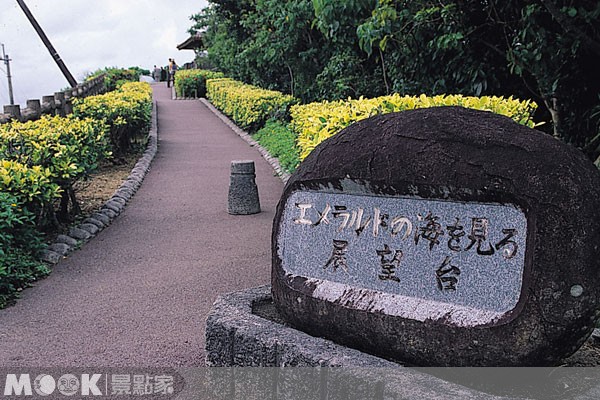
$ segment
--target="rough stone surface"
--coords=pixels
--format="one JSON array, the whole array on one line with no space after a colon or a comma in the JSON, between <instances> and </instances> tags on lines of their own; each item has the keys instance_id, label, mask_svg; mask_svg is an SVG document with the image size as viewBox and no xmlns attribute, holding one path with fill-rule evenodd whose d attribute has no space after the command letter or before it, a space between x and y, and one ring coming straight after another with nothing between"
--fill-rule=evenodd
<instances>
[{"instance_id":1,"label":"rough stone surface","mask_svg":"<svg viewBox=\"0 0 600 400\"><path fill-rule=\"evenodd\" d=\"M91 224L95 226L100 230L107 226L101 221L97 219L91 217L87 217L83 222L86 224Z\"/></svg>"},{"instance_id":2,"label":"rough stone surface","mask_svg":"<svg viewBox=\"0 0 600 400\"><path fill-rule=\"evenodd\" d=\"M71 228L69 232L69 236L81 241L85 241L89 240L92 236L88 231L78 228Z\"/></svg>"},{"instance_id":3,"label":"rough stone surface","mask_svg":"<svg viewBox=\"0 0 600 400\"><path fill-rule=\"evenodd\" d=\"M78 241L75 239L69 236L63 235L58 235L56 239L56 243L62 243L66 244L72 248L74 248L78 245Z\"/></svg>"},{"instance_id":4,"label":"rough stone surface","mask_svg":"<svg viewBox=\"0 0 600 400\"><path fill-rule=\"evenodd\" d=\"M126 194L128 193L120 192L115 192L115 193L111 199L111 200L115 201L124 205L131 199L131 195Z\"/></svg>"},{"instance_id":5,"label":"rough stone surface","mask_svg":"<svg viewBox=\"0 0 600 400\"><path fill-rule=\"evenodd\" d=\"M101 222L102 223L106 226L110 225L111 221L111 218L106 215L102 213L95 213L90 216L90 217Z\"/></svg>"},{"instance_id":6,"label":"rough stone surface","mask_svg":"<svg viewBox=\"0 0 600 400\"><path fill-rule=\"evenodd\" d=\"M54 252L61 255L61 256L65 256L69 254L72 250L72 247L65 243L55 243L51 245L48 248L49 251Z\"/></svg>"},{"instance_id":7,"label":"rough stone surface","mask_svg":"<svg viewBox=\"0 0 600 400\"><path fill-rule=\"evenodd\" d=\"M107 208L102 208L100 212L101 214L105 214L104 215L112 220L118 216L118 213L111 209Z\"/></svg>"},{"instance_id":8,"label":"rough stone surface","mask_svg":"<svg viewBox=\"0 0 600 400\"><path fill-rule=\"evenodd\" d=\"M108 200L102 207L102 208L111 210L118 214L122 211L123 207L123 205L118 203L111 200Z\"/></svg>"},{"instance_id":9,"label":"rough stone surface","mask_svg":"<svg viewBox=\"0 0 600 400\"><path fill-rule=\"evenodd\" d=\"M596 310L600 302L599 265L600 215L600 175L594 166L577 150L541 133L519 125L507 118L490 113L454 107L442 107L378 116L355 124L317 147L290 178L278 207L274 223L272 284L275 303L283 317L301 330L392 359L423 366L550 366L575 352L591 333L598 318ZM375 196L384 199L414 199L461 204L474 209L477 204L508 205L522 211L527 220L526 243L520 283L499 282L495 285L474 284L475 296L486 296L489 292L521 287L516 307L496 317L462 324L455 319L461 302L466 300L459 286L469 272L458 268L465 251L487 251L490 244L505 257L513 253L500 239L478 243L476 235L492 235L494 227L481 224L465 220L460 254L435 267L439 284L448 285L455 277L456 290L447 290L447 301L423 301L422 289L416 287L414 295L364 288L364 280L342 283L309 274L312 266L297 274L285 270L286 249L281 241L287 233L281 231L286 211L295 213L296 222L320 235L319 223L339 226L345 211L351 221L350 210L316 208L302 216L298 205L286 203L294 193L307 191L325 196L330 195ZM407 240L390 239L390 248L378 249L375 267L392 271L400 278L412 270L402 271L401 255L396 250L407 252L405 246L433 239L426 223L444 222L439 245L448 246L451 239L449 221L427 217L429 210L423 210ZM350 265L336 262L352 250L331 245L331 263L312 265L313 273L345 274ZM395 225L392 220L379 219L365 209L364 220L356 215L350 224L364 225L369 217L390 229ZM405 307L410 304L411 312L389 312L389 308ZM366 227L368 235L375 235L372 224ZM472 298L470 305L480 307L479 299ZM332 243L332 236L322 236L322 240ZM440 308L449 314L436 314ZM302 250L310 255L311 247ZM487 311L482 307L474 312Z\"/></svg>"},{"instance_id":10,"label":"rough stone surface","mask_svg":"<svg viewBox=\"0 0 600 400\"><path fill-rule=\"evenodd\" d=\"M229 392L232 381L228 368L210 368L217 373L212 378L223 382L210 382L227 395L219 398L270 398L276 391L278 399L321 399L326 397L317 389L327 380L327 399L367 398L386 399L465 399L490 400L568 398L582 400L596 398L600 392L599 373L592 368L564 368L570 372L562 376L555 369L489 368L410 368L308 334L277 322L278 315L262 315L272 309L270 287L264 286L226 294L217 298L207 318L206 335L206 363L213 367L235 367L236 384L247 384L243 393L238 397ZM255 392L261 389L255 379L271 382L270 370L280 374L275 385L271 385L260 395ZM258 374L253 381L243 374L248 371ZM316 372L322 374L314 381L309 374ZM297 391L295 395L286 391L293 387ZM277 368L240 368L257 366Z\"/></svg>"},{"instance_id":11,"label":"rough stone surface","mask_svg":"<svg viewBox=\"0 0 600 400\"><path fill-rule=\"evenodd\" d=\"M286 366L302 366L306 367L323 366L346 366L350 365L370 367L393 367L398 365L325 340L316 338L291 328L283 326L258 316L252 313L253 304L271 300L270 286L263 286L221 296L216 301L207 318L206 329L206 363L210 366L261 366L265 367ZM271 343L267 350L264 345L265 340Z\"/></svg>"},{"instance_id":12,"label":"rough stone surface","mask_svg":"<svg viewBox=\"0 0 600 400\"><path fill-rule=\"evenodd\" d=\"M61 255L55 252L49 250L45 250L41 252L41 260L50 264L56 264L62 259Z\"/></svg>"},{"instance_id":13,"label":"rough stone surface","mask_svg":"<svg viewBox=\"0 0 600 400\"><path fill-rule=\"evenodd\" d=\"M231 166L231 171L228 201L228 210L229 214L238 215L247 215L259 213L261 211L257 185L255 182L255 167L253 161L232 161Z\"/></svg>"},{"instance_id":14,"label":"rough stone surface","mask_svg":"<svg viewBox=\"0 0 600 400\"><path fill-rule=\"evenodd\" d=\"M592 333L591 337L596 343L600 343L600 329L596 328Z\"/></svg>"},{"instance_id":15,"label":"rough stone surface","mask_svg":"<svg viewBox=\"0 0 600 400\"><path fill-rule=\"evenodd\" d=\"M97 234L100 230L98 226L94 224L89 223L85 223L81 225L80 226L79 228L86 231L91 235L93 236Z\"/></svg>"},{"instance_id":16,"label":"rough stone surface","mask_svg":"<svg viewBox=\"0 0 600 400\"><path fill-rule=\"evenodd\" d=\"M113 195L110 201L120 204L124 207L127 203L127 199L122 197L120 194L117 194Z\"/></svg>"}]
</instances>

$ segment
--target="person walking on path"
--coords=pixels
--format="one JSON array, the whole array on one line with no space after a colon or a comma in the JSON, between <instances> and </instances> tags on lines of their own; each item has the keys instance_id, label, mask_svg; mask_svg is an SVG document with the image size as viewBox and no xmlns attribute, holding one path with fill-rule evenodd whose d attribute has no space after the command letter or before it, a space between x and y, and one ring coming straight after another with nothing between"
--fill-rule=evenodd
<instances>
[{"instance_id":1,"label":"person walking on path","mask_svg":"<svg viewBox=\"0 0 600 400\"><path fill-rule=\"evenodd\" d=\"M171 82L172 83L174 84L175 75L178 68L178 67L174 59L170 58L169 57L168 72L167 87L170 87Z\"/></svg>"},{"instance_id":2,"label":"person walking on path","mask_svg":"<svg viewBox=\"0 0 600 400\"><path fill-rule=\"evenodd\" d=\"M160 68L155 65L154 64L154 68L152 73L153 79L156 81L154 82L159 82L161 79L161 68Z\"/></svg>"}]
</instances>

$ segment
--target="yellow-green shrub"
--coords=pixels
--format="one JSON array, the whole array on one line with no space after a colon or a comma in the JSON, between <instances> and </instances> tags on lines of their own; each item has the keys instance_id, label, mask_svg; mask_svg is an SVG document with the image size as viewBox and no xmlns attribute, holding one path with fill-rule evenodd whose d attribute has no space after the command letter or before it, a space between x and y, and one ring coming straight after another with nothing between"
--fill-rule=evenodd
<instances>
[{"instance_id":1,"label":"yellow-green shrub","mask_svg":"<svg viewBox=\"0 0 600 400\"><path fill-rule=\"evenodd\" d=\"M260 88L227 78L221 79L211 79L207 81L207 97L212 103L216 107L235 121L237 125L251 132L255 132L259 129L264 126L267 120L274 117L280 117L285 114L290 106L299 102L293 96L287 95L277 91L267 90Z\"/></svg>"},{"instance_id":2,"label":"yellow-green shrub","mask_svg":"<svg viewBox=\"0 0 600 400\"><path fill-rule=\"evenodd\" d=\"M121 157L129 151L133 139L138 135L147 133L150 127L152 107L152 90L149 84L144 82L129 82L122 85L118 90L100 95L87 97L83 99L77 99L74 104L73 113L76 117L85 118L91 118L106 123L109 128L109 137L113 152L116 157Z\"/></svg>"},{"instance_id":3,"label":"yellow-green shrub","mask_svg":"<svg viewBox=\"0 0 600 400\"><path fill-rule=\"evenodd\" d=\"M65 118L45 116L38 120L24 123L14 122L0 126L0 158L5 162L15 162L11 170L12 176L4 175L5 181L20 181L22 174L31 172L18 166L29 168L34 172L43 172L49 181L40 185L47 186L51 184L59 187L63 197L60 217L67 218L69 196L74 199L73 184L96 169L100 160L108 154L105 136L106 128L102 121L95 121L89 118L81 119L70 116ZM52 217L52 197L46 197L39 201L24 204L37 215ZM30 186L17 187L7 191L19 196L18 190L30 191L30 197L37 194L36 190L43 189L37 183L29 182Z\"/></svg>"},{"instance_id":4,"label":"yellow-green shrub","mask_svg":"<svg viewBox=\"0 0 600 400\"><path fill-rule=\"evenodd\" d=\"M47 274L48 270L38 257L39 253L44 247L41 234L37 229L36 216L39 212L43 212L46 205L51 203L59 194L59 188L57 184L51 182L51 175L50 171L39 166L30 167L16 161L0 160L0 309L12 303L17 296L20 290L28 286L38 278Z\"/></svg>"},{"instance_id":5,"label":"yellow-green shrub","mask_svg":"<svg viewBox=\"0 0 600 400\"><path fill-rule=\"evenodd\" d=\"M106 128L102 121L96 121L89 118L61 117L44 116L38 120L24 123L16 122L0 126L0 158L17 161L29 166L39 166L50 171L53 181L63 187L70 184L88 174L97 168L99 160L107 155L107 145L105 137Z\"/></svg>"},{"instance_id":6,"label":"yellow-green shrub","mask_svg":"<svg viewBox=\"0 0 600 400\"><path fill-rule=\"evenodd\" d=\"M70 116L65 118L45 116L38 120L26 123L14 122L0 125L0 308L13 302L20 290L49 272L38 256L44 245L40 228L52 227L56 221L55 204L57 199L61 198L59 218L68 215L69 202L77 206L72 184L86 176L96 168L101 159L108 155L107 122L112 123L111 128L132 124L137 129L150 123L152 89L147 83L125 83L118 93L103 98L104 102L91 100L82 107L89 115Z\"/></svg>"},{"instance_id":7,"label":"yellow-green shrub","mask_svg":"<svg viewBox=\"0 0 600 400\"><path fill-rule=\"evenodd\" d=\"M177 95L183 97L189 97L193 96L198 97L206 97L206 81L209 79L216 79L224 77L224 73L207 70L191 69L189 70L178 70L175 76L175 80L174 84Z\"/></svg>"},{"instance_id":8,"label":"yellow-green shrub","mask_svg":"<svg viewBox=\"0 0 600 400\"><path fill-rule=\"evenodd\" d=\"M537 107L536 103L531 101L520 101L516 99L491 96L477 97L468 97L460 95L443 95L428 97L424 95L418 96L402 96L395 94L369 99L352 99L329 102L327 101L293 106L290 110L292 121L291 125L298 137L298 144L302 160L321 142L337 133L352 123L378 114L438 106L459 106L492 112L510 117L518 123L532 127L535 125L532 116Z\"/></svg>"},{"instance_id":9,"label":"yellow-green shrub","mask_svg":"<svg viewBox=\"0 0 600 400\"><path fill-rule=\"evenodd\" d=\"M16 196L2 190L0 194L0 309L12 303L20 291L42 276L46 275L49 271L45 265L40 261L38 256L44 245L36 228L35 217L32 213L25 209Z\"/></svg>"},{"instance_id":10,"label":"yellow-green shrub","mask_svg":"<svg viewBox=\"0 0 600 400\"><path fill-rule=\"evenodd\" d=\"M60 196L60 187L57 183L53 182L52 174L49 168L44 168L38 165L31 166L31 167L17 161L9 160L0 160L0 192L7 193L15 197L18 203L23 206L31 206L36 211L48 204L51 204L56 198Z\"/></svg>"}]
</instances>

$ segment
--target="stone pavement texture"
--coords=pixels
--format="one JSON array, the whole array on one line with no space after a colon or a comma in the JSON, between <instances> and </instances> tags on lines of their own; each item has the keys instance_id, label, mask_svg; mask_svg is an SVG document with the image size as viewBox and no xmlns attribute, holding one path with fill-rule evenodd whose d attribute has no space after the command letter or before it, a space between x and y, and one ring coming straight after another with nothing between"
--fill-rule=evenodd
<instances>
[{"instance_id":1,"label":"stone pavement texture","mask_svg":"<svg viewBox=\"0 0 600 400\"><path fill-rule=\"evenodd\" d=\"M159 151L143 184L121 215L95 238L55 266L52 275L26 291L16 305L0 311L0 362L1 366L80 367L90 366L181 367L204 366L204 349L205 319L218 294L270 283L270 243L271 225L283 185L257 151L242 140L204 105L198 101L170 100L170 90L162 85L154 85L158 113ZM235 216L226 213L231 160L254 160L262 212L254 215Z\"/></svg>"}]
</instances>

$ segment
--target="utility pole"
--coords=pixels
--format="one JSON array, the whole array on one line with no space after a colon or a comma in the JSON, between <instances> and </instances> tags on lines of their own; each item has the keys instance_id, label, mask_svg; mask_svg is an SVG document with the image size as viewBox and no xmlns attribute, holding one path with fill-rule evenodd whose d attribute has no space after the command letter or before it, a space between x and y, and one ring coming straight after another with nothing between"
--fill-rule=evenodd
<instances>
[{"instance_id":1,"label":"utility pole","mask_svg":"<svg viewBox=\"0 0 600 400\"><path fill-rule=\"evenodd\" d=\"M2 50L3 58L2 58L6 66L6 71L8 82L9 99L10 105L14 105L14 100L12 82L10 68L10 61L11 61L9 57L5 52L4 44L2 44Z\"/></svg>"},{"instance_id":2,"label":"utility pole","mask_svg":"<svg viewBox=\"0 0 600 400\"><path fill-rule=\"evenodd\" d=\"M17 2L36 31L45 45L65 77L69 83L73 88L77 86L77 82L69 71L57 52L54 48L42 29L26 5L23 0L17 0Z\"/></svg>"}]
</instances>

